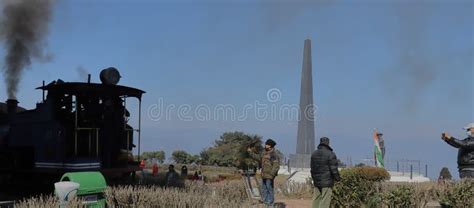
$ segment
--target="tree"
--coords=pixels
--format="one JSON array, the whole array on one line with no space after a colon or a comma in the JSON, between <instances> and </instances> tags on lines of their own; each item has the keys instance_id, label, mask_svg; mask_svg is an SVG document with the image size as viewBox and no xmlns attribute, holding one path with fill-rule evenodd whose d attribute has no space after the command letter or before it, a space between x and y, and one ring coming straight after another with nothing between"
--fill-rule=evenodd
<instances>
[{"instance_id":1,"label":"tree","mask_svg":"<svg viewBox=\"0 0 474 208\"><path fill-rule=\"evenodd\" d=\"M166 158L165 157L165 152L163 151L156 151L152 152L143 152L141 157L144 159L151 159L155 158L159 163L163 163Z\"/></svg>"},{"instance_id":2,"label":"tree","mask_svg":"<svg viewBox=\"0 0 474 208\"><path fill-rule=\"evenodd\" d=\"M220 136L220 138L215 141L214 146L204 149L200 154L202 164L212 165L216 164L220 166L234 166L242 168L246 168L249 166L254 166L259 163L250 158L247 152L247 147L253 147L254 150L258 152L262 150L261 143L261 137L257 135L252 135L241 132L235 131L237 132L227 132Z\"/></svg>"},{"instance_id":3,"label":"tree","mask_svg":"<svg viewBox=\"0 0 474 208\"><path fill-rule=\"evenodd\" d=\"M452 180L452 176L448 168L447 167L443 167L440 172L440 174L439 179L446 180Z\"/></svg>"},{"instance_id":4,"label":"tree","mask_svg":"<svg viewBox=\"0 0 474 208\"><path fill-rule=\"evenodd\" d=\"M188 162L189 163L200 163L201 161L201 157L198 155L189 155Z\"/></svg>"},{"instance_id":5,"label":"tree","mask_svg":"<svg viewBox=\"0 0 474 208\"><path fill-rule=\"evenodd\" d=\"M201 151L199 157L200 155L201 161L201 163L208 165L210 164L211 160L211 155L208 150L209 149L205 149Z\"/></svg>"},{"instance_id":6,"label":"tree","mask_svg":"<svg viewBox=\"0 0 474 208\"><path fill-rule=\"evenodd\" d=\"M181 150L177 150L172 153L172 159L177 163L181 164L185 164L189 163L192 156L193 155L191 155L185 151Z\"/></svg>"},{"instance_id":7,"label":"tree","mask_svg":"<svg viewBox=\"0 0 474 208\"><path fill-rule=\"evenodd\" d=\"M163 151L156 151L154 155L154 159L155 157L159 163L163 163L164 162L166 158L165 156L165 152Z\"/></svg>"}]
</instances>

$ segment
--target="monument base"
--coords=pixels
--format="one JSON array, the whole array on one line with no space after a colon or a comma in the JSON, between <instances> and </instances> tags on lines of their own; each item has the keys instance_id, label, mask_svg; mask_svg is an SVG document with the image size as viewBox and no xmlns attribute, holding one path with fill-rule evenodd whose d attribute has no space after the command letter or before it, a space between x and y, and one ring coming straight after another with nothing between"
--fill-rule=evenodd
<instances>
[{"instance_id":1,"label":"monument base","mask_svg":"<svg viewBox=\"0 0 474 208\"><path fill-rule=\"evenodd\" d=\"M311 167L310 163L311 159L311 155L309 154L290 154L289 165L290 167L295 168L309 168Z\"/></svg>"}]
</instances>

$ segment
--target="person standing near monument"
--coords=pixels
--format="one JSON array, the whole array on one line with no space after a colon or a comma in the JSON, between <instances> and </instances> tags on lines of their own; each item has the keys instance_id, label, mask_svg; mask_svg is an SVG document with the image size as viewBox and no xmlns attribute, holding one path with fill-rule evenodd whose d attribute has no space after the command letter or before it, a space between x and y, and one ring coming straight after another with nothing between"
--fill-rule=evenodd
<instances>
[{"instance_id":1,"label":"person standing near monument","mask_svg":"<svg viewBox=\"0 0 474 208\"><path fill-rule=\"evenodd\" d=\"M458 154L457 161L459 173L460 178L474 178L474 123L470 123L464 128L468 137L463 140L459 140L451 136L446 132L442 133L442 138L445 142L454 147L459 149Z\"/></svg>"},{"instance_id":2,"label":"person standing near monument","mask_svg":"<svg viewBox=\"0 0 474 208\"><path fill-rule=\"evenodd\" d=\"M277 176L280 165L280 160L277 153L275 147L276 143L273 139L268 139L265 143L265 148L262 154L258 154L254 153L250 147L247 150L252 158L261 162L261 166L262 168L261 172L262 182L262 199L265 205L270 207L274 207L274 178Z\"/></svg>"},{"instance_id":3,"label":"person standing near monument","mask_svg":"<svg viewBox=\"0 0 474 208\"><path fill-rule=\"evenodd\" d=\"M382 160L386 161L385 160L385 156L386 148L384 144L384 140L383 133L379 132L378 131L377 135L379 142L380 147L382 156Z\"/></svg>"},{"instance_id":4,"label":"person standing near monument","mask_svg":"<svg viewBox=\"0 0 474 208\"><path fill-rule=\"evenodd\" d=\"M329 208L331 203L332 195L332 187L334 186L334 182L340 180L338 169L338 161L336 155L333 150L329 145L330 140L326 137L322 137L320 140L320 143L315 151L311 154L311 176L315 187L313 196L312 205L313 208Z\"/></svg>"},{"instance_id":5,"label":"person standing near monument","mask_svg":"<svg viewBox=\"0 0 474 208\"><path fill-rule=\"evenodd\" d=\"M374 159L375 167L384 168L385 168L384 162L385 148L383 136L384 135L376 130L374 132Z\"/></svg>"}]
</instances>

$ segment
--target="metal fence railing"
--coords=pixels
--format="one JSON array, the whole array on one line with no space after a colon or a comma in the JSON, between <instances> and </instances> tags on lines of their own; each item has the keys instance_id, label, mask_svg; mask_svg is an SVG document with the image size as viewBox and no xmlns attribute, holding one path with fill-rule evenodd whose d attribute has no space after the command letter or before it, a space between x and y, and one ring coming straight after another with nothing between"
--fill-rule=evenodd
<instances>
[{"instance_id":1,"label":"metal fence railing","mask_svg":"<svg viewBox=\"0 0 474 208\"><path fill-rule=\"evenodd\" d=\"M427 177L428 173L428 164L424 164L421 160L405 159L399 159L393 160L389 159L385 159L384 162L384 166L387 171L395 172L393 174L405 175L410 176L423 176ZM375 166L375 161L376 160L367 158L368 159L364 159L358 160L356 161L355 165L359 164L363 164L367 166Z\"/></svg>"}]
</instances>

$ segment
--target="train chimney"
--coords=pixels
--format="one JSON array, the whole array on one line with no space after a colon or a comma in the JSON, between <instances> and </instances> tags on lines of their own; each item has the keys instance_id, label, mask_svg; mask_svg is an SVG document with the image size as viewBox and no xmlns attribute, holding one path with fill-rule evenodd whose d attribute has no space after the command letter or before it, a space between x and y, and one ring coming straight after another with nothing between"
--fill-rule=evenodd
<instances>
[{"instance_id":1,"label":"train chimney","mask_svg":"<svg viewBox=\"0 0 474 208\"><path fill-rule=\"evenodd\" d=\"M15 119L17 107L19 102L15 99L9 99L6 101L8 116L8 120L9 118L10 122L14 120Z\"/></svg>"}]
</instances>

